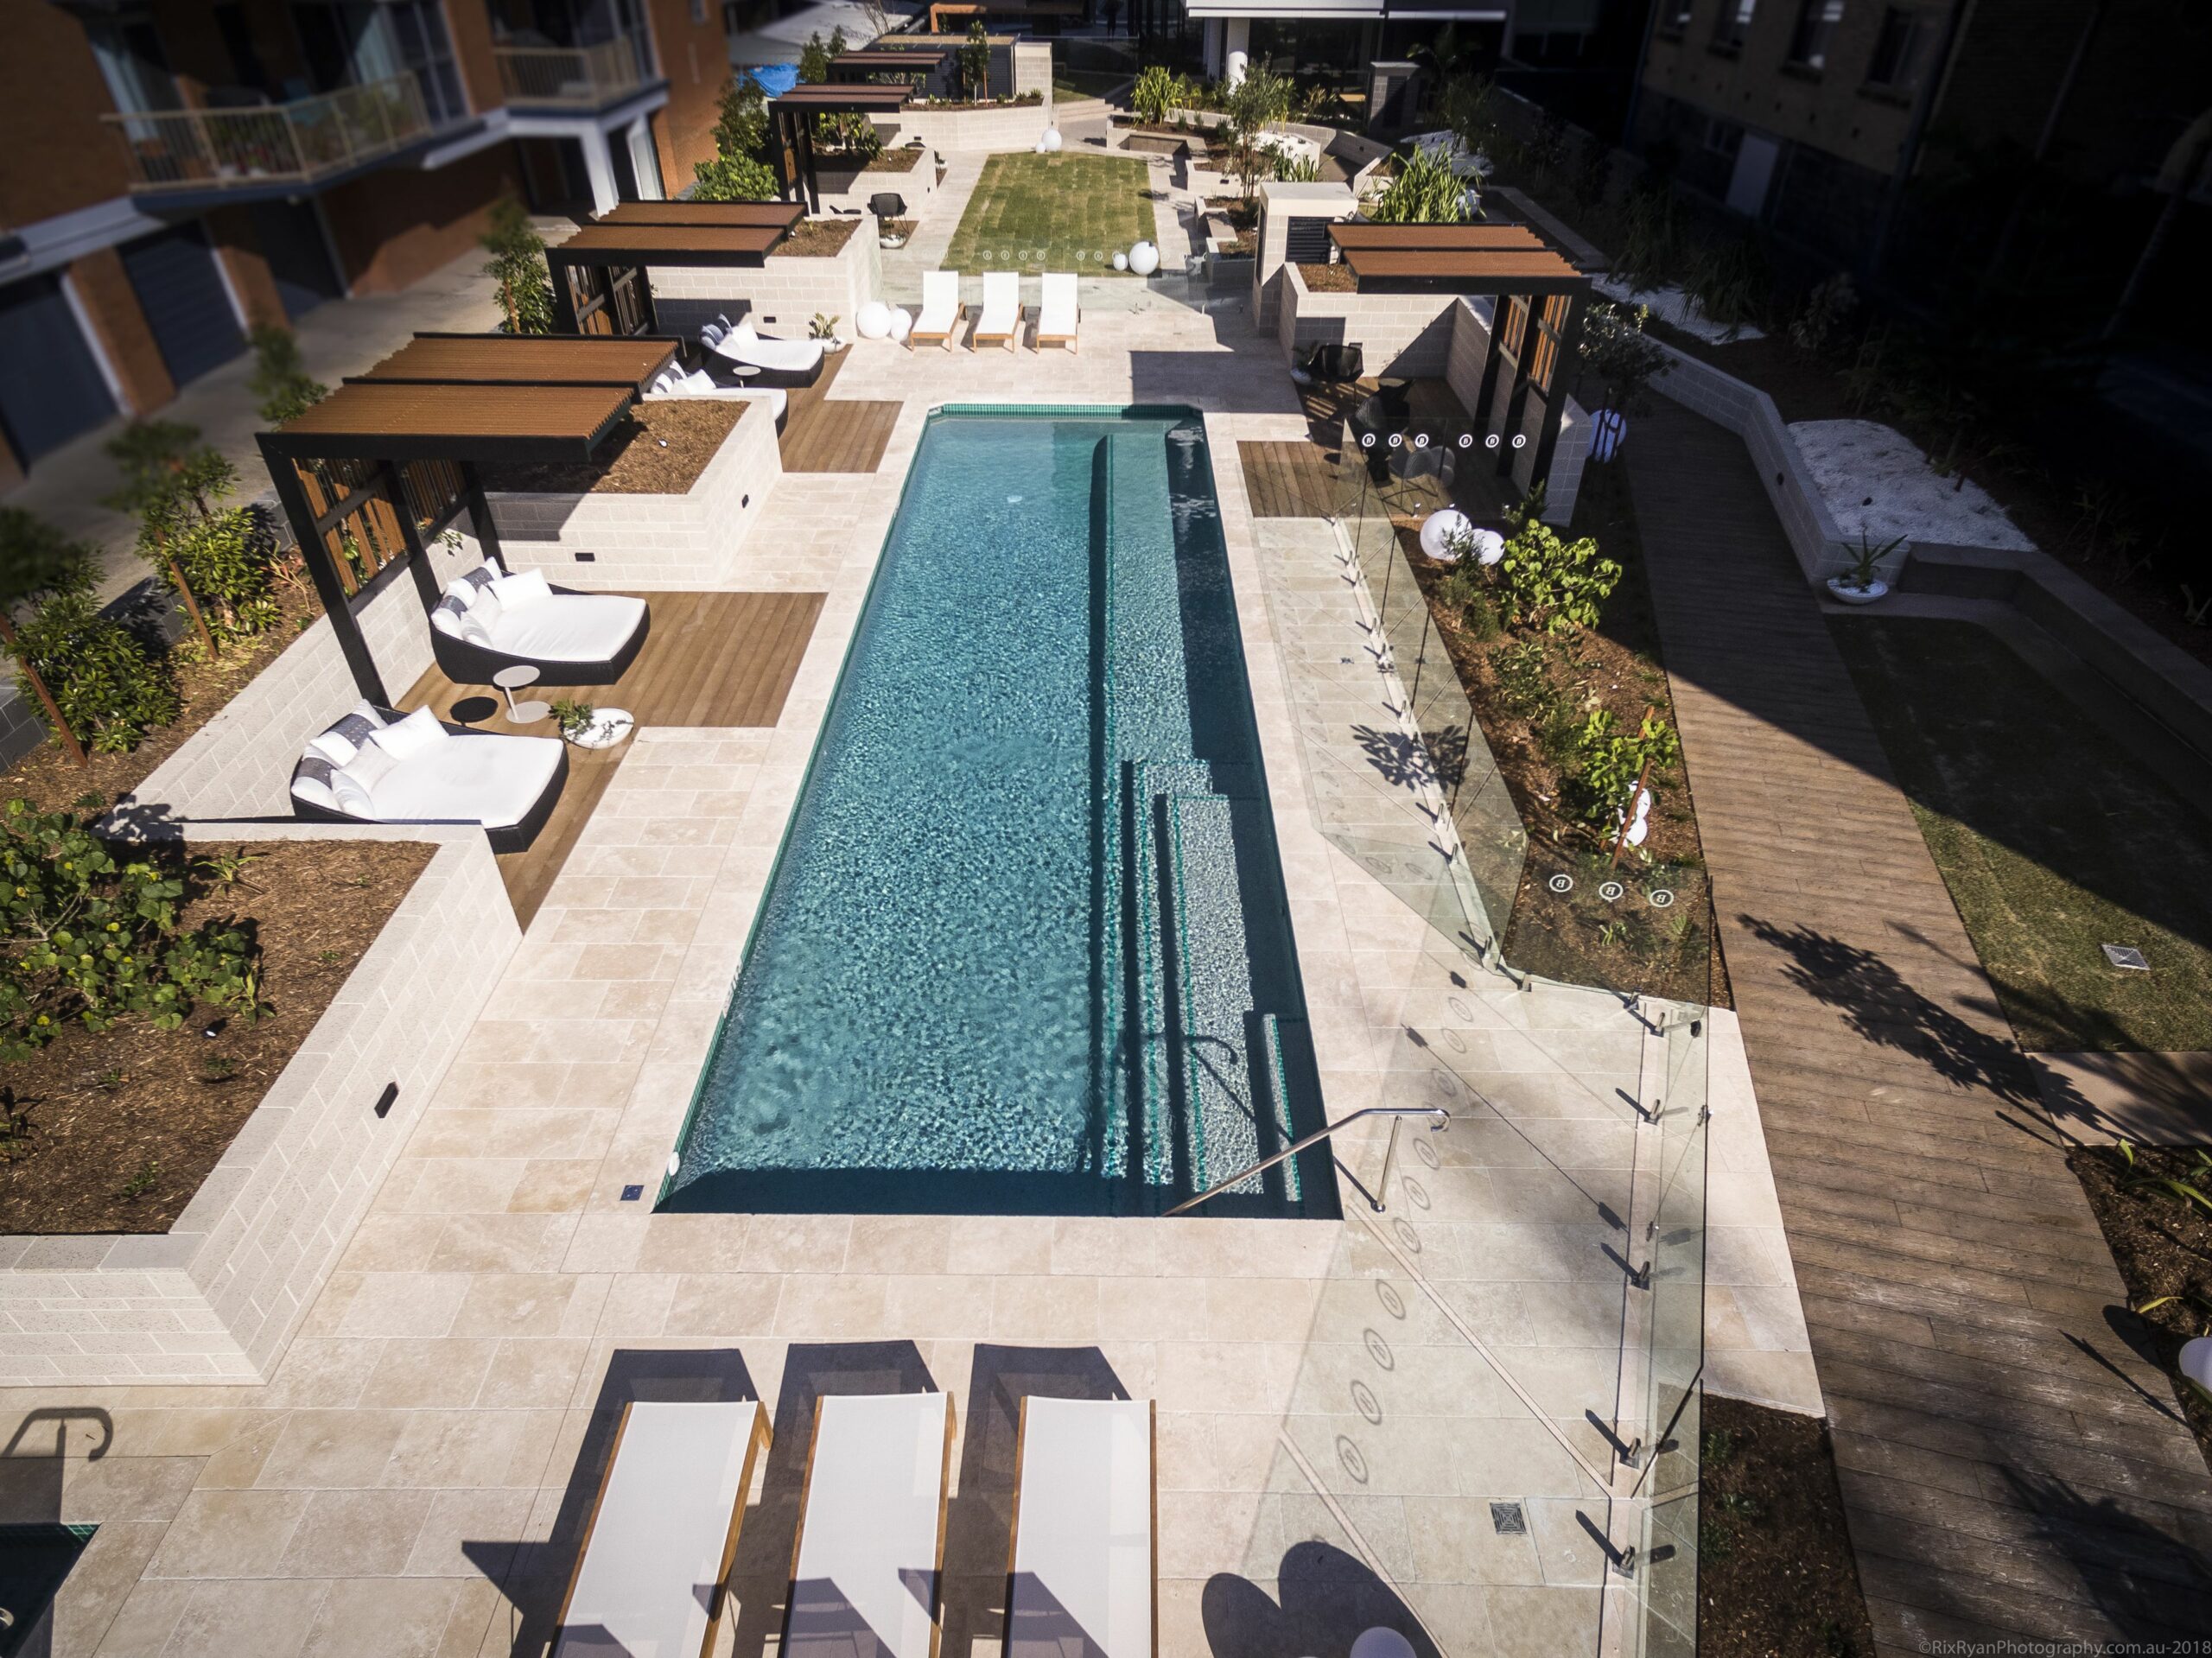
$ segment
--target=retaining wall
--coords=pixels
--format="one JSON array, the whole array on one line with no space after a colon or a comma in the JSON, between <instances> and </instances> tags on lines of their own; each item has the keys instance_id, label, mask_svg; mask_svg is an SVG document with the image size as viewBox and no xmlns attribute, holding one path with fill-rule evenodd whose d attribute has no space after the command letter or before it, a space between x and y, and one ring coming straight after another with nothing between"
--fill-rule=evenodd
<instances>
[{"instance_id":1,"label":"retaining wall","mask_svg":"<svg viewBox=\"0 0 2212 1658\"><path fill-rule=\"evenodd\" d=\"M1389 295L1313 291L1306 287L1297 265L1281 267L1276 334L1287 358L1295 360L1318 344L1359 344L1363 348L1366 374L1380 377L1434 378L1445 375L1453 329L1454 295L1433 294Z\"/></svg>"},{"instance_id":2,"label":"retaining wall","mask_svg":"<svg viewBox=\"0 0 2212 1658\"><path fill-rule=\"evenodd\" d=\"M929 149L909 150L888 144L886 149L919 157L916 164L906 172L821 168L817 175L823 213L868 213L869 200L877 194L893 193L905 199L908 218L919 219L925 215L929 200L936 193L937 166ZM870 233L874 227L872 220L855 233L856 237Z\"/></svg>"},{"instance_id":3,"label":"retaining wall","mask_svg":"<svg viewBox=\"0 0 2212 1658\"><path fill-rule=\"evenodd\" d=\"M1049 85L1045 89L1045 101L1036 105L1016 105L987 108L933 110L920 106L898 112L897 143L918 139L934 152L1032 150L1046 127L1056 118Z\"/></svg>"},{"instance_id":4,"label":"retaining wall","mask_svg":"<svg viewBox=\"0 0 2212 1658\"><path fill-rule=\"evenodd\" d=\"M651 280L663 332L696 334L699 323L721 311L734 319L749 315L761 332L778 338L804 339L815 314L835 315L848 339L860 304L880 296L881 286L880 251L872 220L860 225L835 257L808 257L772 254L759 269L672 266L652 268Z\"/></svg>"},{"instance_id":5,"label":"retaining wall","mask_svg":"<svg viewBox=\"0 0 2212 1658\"><path fill-rule=\"evenodd\" d=\"M173 1226L162 1235L5 1236L0 1244L0 1385L266 1381L362 1218L520 938L489 844L476 829L270 825L192 831L188 839L435 841L433 859ZM374 1109L388 1083L398 1087L388 1115Z\"/></svg>"}]
</instances>

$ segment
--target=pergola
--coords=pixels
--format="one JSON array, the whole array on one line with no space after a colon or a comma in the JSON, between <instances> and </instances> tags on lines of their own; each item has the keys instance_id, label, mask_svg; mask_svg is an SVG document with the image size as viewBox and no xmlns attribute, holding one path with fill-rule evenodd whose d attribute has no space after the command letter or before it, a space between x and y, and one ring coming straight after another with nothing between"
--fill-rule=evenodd
<instances>
[{"instance_id":1,"label":"pergola","mask_svg":"<svg viewBox=\"0 0 2212 1658\"><path fill-rule=\"evenodd\" d=\"M821 115L862 114L869 116L896 113L908 105L913 93L910 86L823 83L797 86L768 103L772 152L779 192L789 200L795 190L802 191L809 211L819 213L819 194L811 133L814 117Z\"/></svg>"},{"instance_id":2,"label":"pergola","mask_svg":"<svg viewBox=\"0 0 2212 1658\"><path fill-rule=\"evenodd\" d=\"M1562 355L1570 351L1592 280L1527 226L1347 224L1331 224L1330 235L1363 293L1439 292L1490 295L1495 302L1488 353L1471 414L1487 435L1499 439L1498 472L1507 474L1534 433L1530 483L1548 478L1566 398L1556 380Z\"/></svg>"},{"instance_id":3,"label":"pergola","mask_svg":"<svg viewBox=\"0 0 2212 1658\"><path fill-rule=\"evenodd\" d=\"M257 441L278 497L358 689L373 704L392 704L349 602L361 584L355 561L371 575L404 557L427 613L442 597L426 547L464 511L488 562L505 565L479 471L482 465L584 464L621 422L640 388L672 359L677 346L671 340L425 334Z\"/></svg>"},{"instance_id":4,"label":"pergola","mask_svg":"<svg viewBox=\"0 0 2212 1658\"><path fill-rule=\"evenodd\" d=\"M721 203L666 201L624 203L546 251L553 286L556 327L563 333L620 336L653 335L658 329L646 267L653 264L709 267L759 268L804 215L802 206L789 202Z\"/></svg>"},{"instance_id":5,"label":"pergola","mask_svg":"<svg viewBox=\"0 0 2212 1658\"><path fill-rule=\"evenodd\" d=\"M872 76L885 74L910 74L927 77L939 71L952 52L948 48L920 47L913 48L864 48L846 52L831 60L829 67L830 79L833 83L851 84L868 82Z\"/></svg>"}]
</instances>

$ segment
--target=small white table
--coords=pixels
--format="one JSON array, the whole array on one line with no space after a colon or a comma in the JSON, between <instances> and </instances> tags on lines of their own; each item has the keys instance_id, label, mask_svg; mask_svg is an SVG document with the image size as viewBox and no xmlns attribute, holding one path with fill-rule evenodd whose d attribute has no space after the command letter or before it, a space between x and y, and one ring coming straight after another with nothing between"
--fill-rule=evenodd
<instances>
[{"instance_id":1,"label":"small white table","mask_svg":"<svg viewBox=\"0 0 2212 1658\"><path fill-rule=\"evenodd\" d=\"M530 724L543 720L550 712L550 704L542 700L515 701L514 691L534 683L539 677L539 670L535 665L519 664L496 670L492 681L505 696L508 705L507 720L512 724Z\"/></svg>"},{"instance_id":2,"label":"small white table","mask_svg":"<svg viewBox=\"0 0 2212 1658\"><path fill-rule=\"evenodd\" d=\"M763 371L757 365L743 364L733 364L731 371L734 376L742 380L748 380L760 375Z\"/></svg>"}]
</instances>

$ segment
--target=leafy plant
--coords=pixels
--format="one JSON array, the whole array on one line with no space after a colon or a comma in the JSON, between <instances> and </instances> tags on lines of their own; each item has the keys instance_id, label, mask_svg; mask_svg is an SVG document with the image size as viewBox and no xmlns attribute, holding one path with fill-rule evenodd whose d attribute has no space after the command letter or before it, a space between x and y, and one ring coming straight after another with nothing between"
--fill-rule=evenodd
<instances>
[{"instance_id":1,"label":"leafy plant","mask_svg":"<svg viewBox=\"0 0 2212 1658\"><path fill-rule=\"evenodd\" d=\"M47 686L62 723L91 747L101 753L127 752L143 740L148 730L175 718L181 703L168 663L133 631L100 612L87 589L50 593L33 614L17 627L10 648L31 685Z\"/></svg>"},{"instance_id":2,"label":"leafy plant","mask_svg":"<svg viewBox=\"0 0 2212 1658\"><path fill-rule=\"evenodd\" d=\"M809 329L810 338L820 340L828 340L836 339L836 331L840 317L835 314L817 313L811 318Z\"/></svg>"},{"instance_id":3,"label":"leafy plant","mask_svg":"<svg viewBox=\"0 0 2212 1658\"><path fill-rule=\"evenodd\" d=\"M1188 95L1184 79L1163 65L1155 64L1145 68L1138 76L1131 93L1132 109L1143 121L1156 124L1166 123L1170 111L1186 103Z\"/></svg>"},{"instance_id":4,"label":"leafy plant","mask_svg":"<svg viewBox=\"0 0 2212 1658\"><path fill-rule=\"evenodd\" d=\"M550 705L550 713L556 721L563 737L572 741L591 727L596 718L596 709L591 703L571 698L556 699Z\"/></svg>"},{"instance_id":5,"label":"leafy plant","mask_svg":"<svg viewBox=\"0 0 2212 1658\"><path fill-rule=\"evenodd\" d=\"M1555 693L1548 674L1545 647L1541 641L1530 639L1503 645L1491 653L1491 662L1502 700L1510 713L1525 719L1533 717L1554 700Z\"/></svg>"},{"instance_id":6,"label":"leafy plant","mask_svg":"<svg viewBox=\"0 0 2212 1658\"><path fill-rule=\"evenodd\" d=\"M979 101L988 95L989 83L991 49L982 20L977 17L970 24L963 43L957 51L957 62L962 79L971 98Z\"/></svg>"},{"instance_id":7,"label":"leafy plant","mask_svg":"<svg viewBox=\"0 0 2212 1658\"><path fill-rule=\"evenodd\" d=\"M1840 340L1859 308L1859 298L1848 272L1836 272L1815 285L1809 293L1804 308L1789 325L1790 340L1801 349L1815 355L1826 352Z\"/></svg>"},{"instance_id":8,"label":"leafy plant","mask_svg":"<svg viewBox=\"0 0 2212 1658\"><path fill-rule=\"evenodd\" d=\"M70 537L48 522L21 508L0 506L0 650L16 662L19 685L27 701L35 700L43 709L58 740L79 765L88 760L77 733L65 716L36 659L22 649L13 612L21 606L40 607L55 596L89 592L92 581L93 554L90 547Z\"/></svg>"},{"instance_id":9,"label":"leafy plant","mask_svg":"<svg viewBox=\"0 0 2212 1658\"><path fill-rule=\"evenodd\" d=\"M1508 625L1535 626L1553 633L1564 633L1596 625L1603 606L1621 580L1622 566L1601 555L1594 537L1566 542L1539 518L1541 496L1534 496L1509 516L1514 529L1498 566L1501 613Z\"/></svg>"},{"instance_id":10,"label":"leafy plant","mask_svg":"<svg viewBox=\"0 0 2212 1658\"><path fill-rule=\"evenodd\" d=\"M1463 200L1470 186L1452 171L1450 157L1437 148L1417 149L1397 158L1395 176L1368 210L1370 219L1385 224L1459 223L1464 219Z\"/></svg>"},{"instance_id":11,"label":"leafy plant","mask_svg":"<svg viewBox=\"0 0 2212 1658\"><path fill-rule=\"evenodd\" d=\"M1317 157L1302 155L1294 155L1281 145L1266 145L1263 149L1275 178L1286 183L1313 183L1320 181L1320 168Z\"/></svg>"},{"instance_id":12,"label":"leafy plant","mask_svg":"<svg viewBox=\"0 0 2212 1658\"><path fill-rule=\"evenodd\" d=\"M714 133L717 154L713 160L695 164L695 198L703 201L772 200L779 192L770 162L766 91L750 73L739 73L724 87Z\"/></svg>"},{"instance_id":13,"label":"leafy plant","mask_svg":"<svg viewBox=\"0 0 2212 1658\"><path fill-rule=\"evenodd\" d=\"M153 1187L163 1172L162 1165L156 1159L149 1158L137 1172L120 1188L120 1195L124 1200L134 1201Z\"/></svg>"},{"instance_id":14,"label":"leafy plant","mask_svg":"<svg viewBox=\"0 0 2212 1658\"><path fill-rule=\"evenodd\" d=\"M88 821L72 813L40 813L18 798L0 815L0 1063L19 1062L53 1038L60 1023L72 1018L96 1032L130 1014L147 1017L157 1028L174 1028L200 1003L256 1012L258 1007L256 952L243 926L217 919L187 932L179 922L178 907L187 891L181 852L109 843L92 834Z\"/></svg>"},{"instance_id":15,"label":"leafy plant","mask_svg":"<svg viewBox=\"0 0 2212 1658\"><path fill-rule=\"evenodd\" d=\"M503 316L502 331L511 334L547 334L553 332L555 318L554 294L543 239L531 222L527 211L517 199L506 196L493 207L488 231L479 239L491 257L482 270L495 284Z\"/></svg>"},{"instance_id":16,"label":"leafy plant","mask_svg":"<svg viewBox=\"0 0 2212 1658\"><path fill-rule=\"evenodd\" d=\"M1262 67L1253 67L1222 93L1221 105L1228 122L1213 135L1226 149L1230 173L1239 180L1244 199L1249 200L1257 181L1273 166L1273 150L1264 141L1268 126L1287 118L1292 101L1291 82Z\"/></svg>"},{"instance_id":17,"label":"leafy plant","mask_svg":"<svg viewBox=\"0 0 2212 1658\"><path fill-rule=\"evenodd\" d=\"M248 381L249 388L260 400L257 410L263 420L272 426L280 425L327 397L328 388L308 375L296 336L288 327L264 321L252 327L248 339L256 356L256 365Z\"/></svg>"},{"instance_id":18,"label":"leafy plant","mask_svg":"<svg viewBox=\"0 0 2212 1658\"><path fill-rule=\"evenodd\" d=\"M1597 376L1605 387L1604 410L1632 410L1649 381L1665 365L1665 352L1645 332L1651 314L1649 307L1599 301L1585 304L1576 342L1577 355L1583 369Z\"/></svg>"},{"instance_id":19,"label":"leafy plant","mask_svg":"<svg viewBox=\"0 0 2212 1658\"><path fill-rule=\"evenodd\" d=\"M252 506L238 506L177 523L166 537L166 558L158 567L170 584L190 594L202 608L203 625L226 641L258 633L274 623L279 613L275 594L278 543L273 525L263 512Z\"/></svg>"},{"instance_id":20,"label":"leafy plant","mask_svg":"<svg viewBox=\"0 0 2212 1658\"><path fill-rule=\"evenodd\" d=\"M1879 578L1878 562L1904 543L1907 537L1901 535L1877 545L1872 543L1866 530L1861 528L1858 547L1851 555L1851 563L1843 578L1843 584L1859 592L1868 591Z\"/></svg>"},{"instance_id":21,"label":"leafy plant","mask_svg":"<svg viewBox=\"0 0 2212 1658\"><path fill-rule=\"evenodd\" d=\"M1680 759L1679 737L1668 721L1648 710L1634 733L1622 732L1610 709L1592 710L1582 725L1576 740L1582 818L1593 824L1610 825L1633 804L1630 797L1640 778L1649 779L1669 772Z\"/></svg>"}]
</instances>

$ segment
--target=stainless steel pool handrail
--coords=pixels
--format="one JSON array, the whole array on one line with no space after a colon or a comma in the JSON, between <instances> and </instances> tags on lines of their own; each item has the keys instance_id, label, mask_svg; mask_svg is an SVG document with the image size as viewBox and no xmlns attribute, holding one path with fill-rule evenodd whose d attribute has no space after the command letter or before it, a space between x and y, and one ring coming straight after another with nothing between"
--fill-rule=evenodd
<instances>
[{"instance_id":1,"label":"stainless steel pool handrail","mask_svg":"<svg viewBox=\"0 0 2212 1658\"><path fill-rule=\"evenodd\" d=\"M1446 1109L1434 1107L1369 1108L1356 1111L1296 1141L1268 1157L1243 1169L1162 1213L1161 1218L1172 1217L1192 1209L1232 1186L1283 1161L1357 1121L1371 1116L1431 1116L1431 1132L1440 1132L1448 1128L1452 1115ZM1385 1204L1373 1193L1339 1160L1338 1165L1377 1213L1384 1212ZM1394 1123L1391 1147L1386 1156L1383 1184L1387 1189L1388 1173L1395 1150L1395 1127Z\"/></svg>"}]
</instances>

